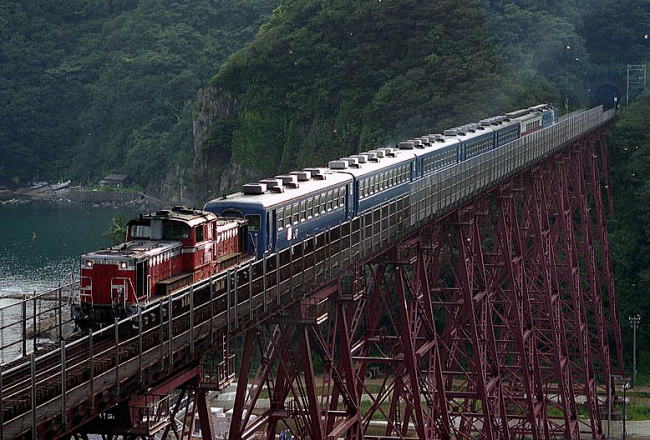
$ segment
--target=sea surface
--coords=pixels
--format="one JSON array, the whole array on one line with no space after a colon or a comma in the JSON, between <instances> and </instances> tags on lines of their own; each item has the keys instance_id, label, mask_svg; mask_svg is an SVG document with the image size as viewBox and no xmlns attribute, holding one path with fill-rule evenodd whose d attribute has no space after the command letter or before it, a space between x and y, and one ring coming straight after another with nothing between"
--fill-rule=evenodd
<instances>
[{"instance_id":1,"label":"sea surface","mask_svg":"<svg viewBox=\"0 0 650 440\"><path fill-rule=\"evenodd\" d=\"M21 356L22 325L21 320L22 314L32 315L33 309L31 302L27 302L25 311L21 313L22 307L19 299L15 298L15 294L29 294L49 291L78 277L80 255L113 244L105 234L110 228L113 218L118 215L124 216L127 220L137 214L131 210L48 204L31 204L25 205L0 206L0 365ZM30 353L37 340L30 341L26 348L26 353Z\"/></svg>"},{"instance_id":2,"label":"sea surface","mask_svg":"<svg viewBox=\"0 0 650 440\"><path fill-rule=\"evenodd\" d=\"M110 239L104 234L110 229L113 217L121 213L127 220L135 215L135 212L123 209L107 208L93 208L74 205L70 206L63 205L31 203L27 205L13 206L0 206L0 298L6 294L42 292L55 288L59 282L64 283L70 280L71 276L78 276L80 255L112 244Z\"/></svg>"}]
</instances>

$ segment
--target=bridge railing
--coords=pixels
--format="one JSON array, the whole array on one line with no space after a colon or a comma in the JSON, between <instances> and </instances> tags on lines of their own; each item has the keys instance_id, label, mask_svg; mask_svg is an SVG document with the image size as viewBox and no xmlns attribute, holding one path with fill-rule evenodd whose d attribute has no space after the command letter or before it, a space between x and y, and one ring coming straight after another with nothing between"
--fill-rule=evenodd
<instances>
[{"instance_id":1,"label":"bridge railing","mask_svg":"<svg viewBox=\"0 0 650 440\"><path fill-rule=\"evenodd\" d=\"M26 390L31 390L31 398L27 400L23 409L12 412L2 425L9 439L44 420L65 414L67 409L89 400L90 396L112 389L119 390L125 380L139 376L143 387L148 383L142 372L156 364L172 369L177 361L175 354L188 350L197 357L208 350L217 337L226 331L230 336L277 314L318 287L334 280L357 264L385 250L436 216L471 198L509 176L547 156L579 136L605 123L613 117L613 112L603 112L599 107L566 119L553 126L444 170L414 183L410 194L366 212L359 217L311 237L280 252L205 280L140 311L137 316L125 319L100 331L43 354L37 353L21 365L14 365L3 371L1 384L31 365L31 374L0 389L0 414L5 403L24 399ZM49 392L38 398L33 390L49 388ZM137 332L130 331L136 326Z\"/></svg>"},{"instance_id":2,"label":"bridge railing","mask_svg":"<svg viewBox=\"0 0 650 440\"><path fill-rule=\"evenodd\" d=\"M56 341L71 335L73 325L69 307L70 301L78 290L79 285L78 281L72 281L46 292L29 295L11 295L0 298L11 303L0 307L0 363L4 363L38 350L41 345L47 345L48 341Z\"/></svg>"}]
</instances>

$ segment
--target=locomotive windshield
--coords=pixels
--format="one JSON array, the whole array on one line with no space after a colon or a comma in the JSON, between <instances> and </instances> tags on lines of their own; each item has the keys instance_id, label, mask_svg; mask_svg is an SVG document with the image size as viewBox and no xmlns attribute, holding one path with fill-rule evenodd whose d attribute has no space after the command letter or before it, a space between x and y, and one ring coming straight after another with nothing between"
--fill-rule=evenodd
<instances>
[{"instance_id":1,"label":"locomotive windshield","mask_svg":"<svg viewBox=\"0 0 650 440\"><path fill-rule=\"evenodd\" d=\"M145 224L132 224L130 227L130 236L134 238L143 239L147 239L151 238L151 228L148 222Z\"/></svg>"},{"instance_id":2,"label":"locomotive windshield","mask_svg":"<svg viewBox=\"0 0 650 440\"><path fill-rule=\"evenodd\" d=\"M163 240L176 240L185 239L189 238L189 226L183 223L179 222L165 222L163 230Z\"/></svg>"}]
</instances>

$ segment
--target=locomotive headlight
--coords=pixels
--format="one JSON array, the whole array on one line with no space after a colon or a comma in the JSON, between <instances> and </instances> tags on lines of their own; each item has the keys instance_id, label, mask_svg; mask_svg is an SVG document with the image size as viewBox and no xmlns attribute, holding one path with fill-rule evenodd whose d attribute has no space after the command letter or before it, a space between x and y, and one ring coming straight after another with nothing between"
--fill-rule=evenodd
<instances>
[{"instance_id":1,"label":"locomotive headlight","mask_svg":"<svg viewBox=\"0 0 650 440\"><path fill-rule=\"evenodd\" d=\"M119 267L123 270L127 269L127 265L128 266L127 262L121 262Z\"/></svg>"},{"instance_id":2,"label":"locomotive headlight","mask_svg":"<svg viewBox=\"0 0 650 440\"><path fill-rule=\"evenodd\" d=\"M93 261L91 260L86 260L85 262L85 266L88 268L92 268L93 264Z\"/></svg>"}]
</instances>

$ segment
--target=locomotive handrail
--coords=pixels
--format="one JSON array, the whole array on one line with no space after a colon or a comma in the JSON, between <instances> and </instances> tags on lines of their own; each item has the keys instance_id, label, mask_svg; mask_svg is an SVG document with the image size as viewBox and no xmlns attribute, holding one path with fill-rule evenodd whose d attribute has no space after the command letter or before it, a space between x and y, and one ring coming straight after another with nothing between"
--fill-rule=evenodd
<instances>
[{"instance_id":1,"label":"locomotive handrail","mask_svg":"<svg viewBox=\"0 0 650 440\"><path fill-rule=\"evenodd\" d=\"M107 389L115 388L119 391L122 380L142 373L146 367L165 360L174 368L174 353L187 347L194 356L206 348L196 348L196 341L213 340L215 332L225 330L231 336L244 330L254 318L267 319L301 298L312 288L330 281L353 266L355 261L362 261L377 254L430 220L517 172L543 159L579 136L603 124L613 117L613 111L603 112L600 106L566 119L547 128L413 182L410 193L386 203L281 251L213 276L172 294L168 298L141 308L137 315L118 320L115 324L45 354L22 360L24 364L2 371L2 379L24 370L29 361L35 374L19 383L45 386L47 378L39 379L53 371L63 378L60 395L46 401L31 401L32 408L1 422L9 436L16 435L49 418L61 416L68 409ZM66 377L86 363L90 369L90 378L68 389ZM140 330L138 336L120 338L120 327L132 325L136 319ZM142 331L142 314L154 313L160 318L156 325ZM66 362L67 354L88 346L88 357ZM112 356L114 363L100 371L94 371L96 360ZM8 395L0 388L0 404L21 393L14 385ZM209 301L194 305L195 293L209 291ZM173 305L189 303L189 310L175 314ZM49 359L64 359L59 363L37 366ZM149 339L155 342L145 346L143 341ZM100 341L106 341L103 346L93 345ZM60 402L60 408L50 408Z\"/></svg>"}]
</instances>

